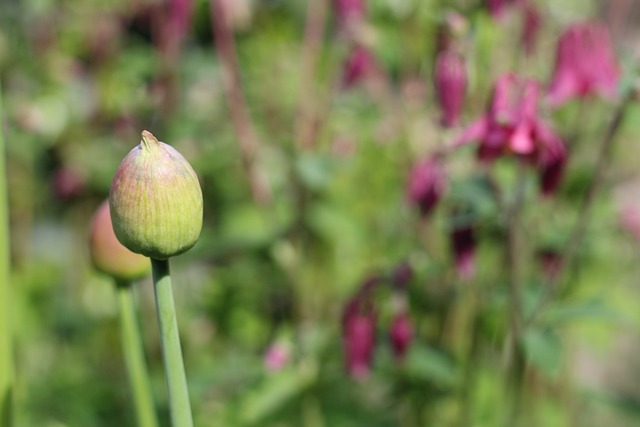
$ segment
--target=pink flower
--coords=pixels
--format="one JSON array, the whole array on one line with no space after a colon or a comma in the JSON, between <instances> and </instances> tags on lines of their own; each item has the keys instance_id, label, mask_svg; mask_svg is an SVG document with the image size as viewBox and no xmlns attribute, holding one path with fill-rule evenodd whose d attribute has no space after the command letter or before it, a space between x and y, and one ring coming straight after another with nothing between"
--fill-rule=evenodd
<instances>
[{"instance_id":1,"label":"pink flower","mask_svg":"<svg viewBox=\"0 0 640 427\"><path fill-rule=\"evenodd\" d=\"M635 206L629 205L621 210L619 217L620 219L620 223L624 230L628 232L636 241L640 242L640 211Z\"/></svg>"},{"instance_id":2,"label":"pink flower","mask_svg":"<svg viewBox=\"0 0 640 427\"><path fill-rule=\"evenodd\" d=\"M407 194L408 200L419 208L422 215L427 215L432 211L444 192L446 187L446 176L444 171L439 163L436 159L431 158L415 165L412 169L410 175Z\"/></svg>"},{"instance_id":3,"label":"pink flower","mask_svg":"<svg viewBox=\"0 0 640 427\"><path fill-rule=\"evenodd\" d=\"M466 70L464 58L459 54L450 50L446 50L437 55L435 69L435 86L437 98L441 109L443 113L442 120L443 126L448 127L454 126L458 120L461 112L465 95L467 80Z\"/></svg>"},{"instance_id":4,"label":"pink flower","mask_svg":"<svg viewBox=\"0 0 640 427\"><path fill-rule=\"evenodd\" d=\"M501 18L504 13L505 9L509 6L518 2L518 0L486 0L485 2L488 10L492 17L497 19Z\"/></svg>"},{"instance_id":5,"label":"pink flower","mask_svg":"<svg viewBox=\"0 0 640 427\"><path fill-rule=\"evenodd\" d=\"M540 188L543 195L549 195L555 192L561 181L568 158L565 147L560 138L542 124L539 124L539 132L545 142L541 147L538 163L538 169L540 176Z\"/></svg>"},{"instance_id":6,"label":"pink flower","mask_svg":"<svg viewBox=\"0 0 640 427\"><path fill-rule=\"evenodd\" d=\"M333 0L335 14L340 25L344 26L348 26L350 22L356 22L364 19L366 13L365 0Z\"/></svg>"},{"instance_id":7,"label":"pink flower","mask_svg":"<svg viewBox=\"0 0 640 427\"><path fill-rule=\"evenodd\" d=\"M500 77L495 84L493 96L486 114L468 127L454 142L454 146L459 146L474 141L479 141L478 155L481 160L491 161L503 155L512 153L533 161L538 160L541 154L547 152L556 152L564 149L562 142L538 116L537 110L539 87L535 81L528 79L523 79L512 74L507 74Z\"/></svg>"},{"instance_id":8,"label":"pink flower","mask_svg":"<svg viewBox=\"0 0 640 427\"><path fill-rule=\"evenodd\" d=\"M290 357L290 353L288 348L284 345L279 343L274 343L268 347L265 353L264 358L264 365L266 370L270 372L275 372L281 370L288 362Z\"/></svg>"},{"instance_id":9,"label":"pink flower","mask_svg":"<svg viewBox=\"0 0 640 427\"><path fill-rule=\"evenodd\" d=\"M397 360L403 360L409 347L413 340L413 336L414 332L412 323L407 313L403 311L396 314L391 323L389 334L389 338L391 342L394 355Z\"/></svg>"},{"instance_id":10,"label":"pink flower","mask_svg":"<svg viewBox=\"0 0 640 427\"><path fill-rule=\"evenodd\" d=\"M375 338L377 317L373 305L371 293L373 289L378 282L378 278L370 278L364 282L357 294L347 303L342 316L342 338L347 372L352 378L360 380L366 379L370 373L375 345Z\"/></svg>"},{"instance_id":11,"label":"pink flower","mask_svg":"<svg viewBox=\"0 0 640 427\"><path fill-rule=\"evenodd\" d=\"M471 280L475 275L475 253L476 241L473 228L467 225L455 228L452 232L451 237L451 243L458 274L462 280Z\"/></svg>"},{"instance_id":12,"label":"pink flower","mask_svg":"<svg viewBox=\"0 0 640 427\"><path fill-rule=\"evenodd\" d=\"M360 46L356 46L352 50L345 63L343 75L343 85L346 87L350 87L358 83L364 79L371 76L376 68L376 63L374 58L370 51L364 47Z\"/></svg>"},{"instance_id":13,"label":"pink flower","mask_svg":"<svg viewBox=\"0 0 640 427\"><path fill-rule=\"evenodd\" d=\"M552 106L558 106L571 99L596 94L606 97L613 97L617 90L620 76L619 67L613 53L608 32L604 26L596 23L580 23L569 27L561 36L557 44L555 68L549 90L549 100Z\"/></svg>"},{"instance_id":14,"label":"pink flower","mask_svg":"<svg viewBox=\"0 0 640 427\"><path fill-rule=\"evenodd\" d=\"M528 3L522 7L523 19L521 41L526 54L530 55L534 52L541 25L541 17L539 11L534 6Z\"/></svg>"}]
</instances>

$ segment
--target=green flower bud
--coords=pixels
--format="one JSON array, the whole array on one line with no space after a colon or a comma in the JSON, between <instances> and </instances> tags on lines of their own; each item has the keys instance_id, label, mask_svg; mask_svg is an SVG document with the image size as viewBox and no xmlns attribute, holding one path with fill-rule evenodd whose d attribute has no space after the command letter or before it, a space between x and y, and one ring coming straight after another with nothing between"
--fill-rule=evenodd
<instances>
[{"instance_id":1,"label":"green flower bud","mask_svg":"<svg viewBox=\"0 0 640 427\"><path fill-rule=\"evenodd\" d=\"M136 280L145 276L149 273L151 266L149 259L141 255L132 252L121 244L116 237L113 230L109 208L109 203L105 200L99 207L94 215L90 231L90 253L93 264L96 269L117 279L128 281Z\"/></svg>"},{"instance_id":2,"label":"green flower bud","mask_svg":"<svg viewBox=\"0 0 640 427\"><path fill-rule=\"evenodd\" d=\"M185 158L172 147L157 140L149 131L142 131L142 143L129 152L120 165L112 182L109 198L113 227L118 240L131 251L156 259L165 259L181 254L194 246L198 239L202 228L203 212L203 200L201 188L196 174Z\"/></svg>"}]
</instances>

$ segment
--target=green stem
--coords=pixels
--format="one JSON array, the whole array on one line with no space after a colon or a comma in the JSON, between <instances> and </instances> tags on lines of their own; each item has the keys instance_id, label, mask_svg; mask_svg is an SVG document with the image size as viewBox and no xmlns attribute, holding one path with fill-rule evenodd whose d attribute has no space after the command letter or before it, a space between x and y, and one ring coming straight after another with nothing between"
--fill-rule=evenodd
<instances>
[{"instance_id":1,"label":"green stem","mask_svg":"<svg viewBox=\"0 0 640 427\"><path fill-rule=\"evenodd\" d=\"M136 318L136 314L131 283L124 281L116 281L117 290L123 351L136 411L137 423L138 427L159 427L154 406L150 383L147 371L142 342Z\"/></svg>"},{"instance_id":2,"label":"green stem","mask_svg":"<svg viewBox=\"0 0 640 427\"><path fill-rule=\"evenodd\" d=\"M169 402L173 427L192 427L193 423L188 390L179 334L168 260L161 260L151 259L154 286L155 290L158 320L159 324L165 369L169 394Z\"/></svg>"},{"instance_id":3,"label":"green stem","mask_svg":"<svg viewBox=\"0 0 640 427\"><path fill-rule=\"evenodd\" d=\"M11 304L10 274L9 269L10 265L9 220L9 215L6 174L4 128L1 89L0 91L0 427L9 427L13 425L13 387L14 371L12 337Z\"/></svg>"}]
</instances>

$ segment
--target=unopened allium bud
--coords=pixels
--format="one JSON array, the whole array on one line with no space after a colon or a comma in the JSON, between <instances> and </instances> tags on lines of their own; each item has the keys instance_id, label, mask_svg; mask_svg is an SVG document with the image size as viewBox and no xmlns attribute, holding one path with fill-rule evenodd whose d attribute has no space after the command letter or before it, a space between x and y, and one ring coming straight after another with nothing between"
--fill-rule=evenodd
<instances>
[{"instance_id":1,"label":"unopened allium bud","mask_svg":"<svg viewBox=\"0 0 640 427\"><path fill-rule=\"evenodd\" d=\"M391 323L389 332L389 336L392 346L394 355L397 360L403 360L408 349L413 340L413 336L414 332L412 323L407 313L404 311L396 314Z\"/></svg>"},{"instance_id":2,"label":"unopened allium bud","mask_svg":"<svg viewBox=\"0 0 640 427\"><path fill-rule=\"evenodd\" d=\"M435 85L436 93L439 105L442 111L442 117L441 121L444 127L451 127L456 124L460 116L466 91L467 77L464 59L461 55L456 52L449 50L445 50L437 55L435 67Z\"/></svg>"},{"instance_id":3,"label":"unopened allium bud","mask_svg":"<svg viewBox=\"0 0 640 427\"><path fill-rule=\"evenodd\" d=\"M200 235L203 217L203 200L201 188L196 174L186 159L172 147L157 140L149 131L142 131L142 142L127 155L120 165L112 182L109 199L114 231L120 242L132 251L159 260L165 259L181 254L194 246Z\"/></svg>"},{"instance_id":4,"label":"unopened allium bud","mask_svg":"<svg viewBox=\"0 0 640 427\"><path fill-rule=\"evenodd\" d=\"M129 281L135 280L145 276L149 273L151 266L149 259L139 254L133 253L119 242L113 230L109 208L109 203L106 201L100 205L93 218L90 233L90 244L89 244L91 259L95 268L100 271L120 280Z\"/></svg>"},{"instance_id":5,"label":"unopened allium bud","mask_svg":"<svg viewBox=\"0 0 640 427\"><path fill-rule=\"evenodd\" d=\"M611 98L616 93L620 77L619 67L612 48L608 30L604 26L594 23L580 23L569 27L560 37L557 46L555 67L549 90L549 99L552 105L557 106L571 99L583 97L595 94Z\"/></svg>"},{"instance_id":6,"label":"unopened allium bud","mask_svg":"<svg viewBox=\"0 0 640 427\"><path fill-rule=\"evenodd\" d=\"M407 195L410 202L419 208L422 215L426 215L430 213L440 199L446 188L446 176L444 171L437 159L428 159L417 164L412 169L410 174Z\"/></svg>"}]
</instances>

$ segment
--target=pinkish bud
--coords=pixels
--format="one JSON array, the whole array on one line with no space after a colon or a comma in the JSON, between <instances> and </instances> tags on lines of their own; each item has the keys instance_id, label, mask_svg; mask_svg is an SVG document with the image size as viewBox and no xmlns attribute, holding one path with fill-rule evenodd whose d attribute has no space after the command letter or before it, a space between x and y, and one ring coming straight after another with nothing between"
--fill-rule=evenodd
<instances>
[{"instance_id":1,"label":"pinkish bud","mask_svg":"<svg viewBox=\"0 0 640 427\"><path fill-rule=\"evenodd\" d=\"M549 131L548 136L545 141L546 142L540 149L538 168L540 176L540 188L543 195L549 195L554 193L558 187L564 174L564 170L568 159L566 150L559 137ZM540 135L545 135L541 131Z\"/></svg>"},{"instance_id":2,"label":"pinkish bud","mask_svg":"<svg viewBox=\"0 0 640 427\"><path fill-rule=\"evenodd\" d=\"M391 323L389 334L389 338L391 342L394 355L397 360L403 360L407 351L413 340L414 331L412 323L407 313L403 311L395 315Z\"/></svg>"},{"instance_id":3,"label":"pinkish bud","mask_svg":"<svg viewBox=\"0 0 640 427\"><path fill-rule=\"evenodd\" d=\"M475 252L476 242L473 229L471 226L462 226L453 230L451 237L451 241L455 264L459 275L462 280L471 280L475 275Z\"/></svg>"},{"instance_id":4,"label":"pinkish bud","mask_svg":"<svg viewBox=\"0 0 640 427\"><path fill-rule=\"evenodd\" d=\"M460 54L452 51L446 50L437 55L435 67L435 86L437 98L442 112L442 117L441 121L444 127L453 127L457 122L461 112L465 95L467 81L466 70L464 59Z\"/></svg>"},{"instance_id":5,"label":"pinkish bud","mask_svg":"<svg viewBox=\"0 0 640 427\"><path fill-rule=\"evenodd\" d=\"M608 30L602 25L595 23L580 23L569 27L560 37L557 46L555 68L549 90L549 101L554 106L558 106L573 98L582 98L593 94L597 94L605 97L613 97L616 93L620 76L619 67L611 46Z\"/></svg>"},{"instance_id":6,"label":"pinkish bud","mask_svg":"<svg viewBox=\"0 0 640 427\"><path fill-rule=\"evenodd\" d=\"M418 207L422 215L428 215L440 199L445 190L446 184L446 176L444 171L436 159L426 159L428 160L416 164L411 171L409 182L407 195L410 202Z\"/></svg>"}]
</instances>

